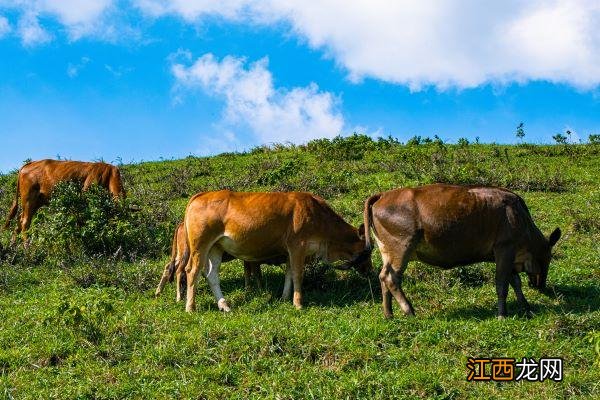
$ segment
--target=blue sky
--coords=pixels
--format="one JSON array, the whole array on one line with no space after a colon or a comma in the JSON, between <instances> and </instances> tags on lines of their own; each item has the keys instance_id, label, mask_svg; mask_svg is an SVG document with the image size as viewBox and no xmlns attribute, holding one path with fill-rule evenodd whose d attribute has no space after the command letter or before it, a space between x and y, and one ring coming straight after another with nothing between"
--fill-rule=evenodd
<instances>
[{"instance_id":1,"label":"blue sky","mask_svg":"<svg viewBox=\"0 0 600 400\"><path fill-rule=\"evenodd\" d=\"M0 0L0 172L18 168L23 160L62 157L81 160L136 161L213 154L224 151L245 150L260 144L286 141L302 143L315 138L360 132L372 135L391 135L404 141L414 135L431 136L435 134L450 142L462 137L488 142L513 143L516 125L523 120L528 142L552 143L552 135L569 129L581 140L600 132L600 7L586 1L526 2L509 0L492 6L464 0L434 1L355 1L323 0L318 2L235 0L231 2L147 0L85 2L73 0Z\"/></svg>"}]
</instances>

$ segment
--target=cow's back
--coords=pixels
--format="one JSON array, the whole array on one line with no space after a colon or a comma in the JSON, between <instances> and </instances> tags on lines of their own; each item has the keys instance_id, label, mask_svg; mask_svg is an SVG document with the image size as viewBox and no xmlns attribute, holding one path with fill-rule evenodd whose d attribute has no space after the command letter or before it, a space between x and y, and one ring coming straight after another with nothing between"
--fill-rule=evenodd
<instances>
[{"instance_id":1,"label":"cow's back","mask_svg":"<svg viewBox=\"0 0 600 400\"><path fill-rule=\"evenodd\" d=\"M504 240L519 240L519 230L523 228L522 201L515 193L499 188L437 184L413 188L399 189L383 193L373 208L374 224L375 231L388 232L397 237L419 236L419 242L415 250L414 257L430 264L448 268L457 265L466 265L476 262L493 260L493 249L498 242ZM517 213L520 217L511 222L509 215Z\"/></svg>"},{"instance_id":2,"label":"cow's back","mask_svg":"<svg viewBox=\"0 0 600 400\"><path fill-rule=\"evenodd\" d=\"M219 246L226 252L244 260L260 260L283 254L287 254L287 250L291 244L303 242L319 242L328 234L328 230L341 219L322 199L305 192L233 192L224 189L223 191L202 193L193 197L188 204L186 211L186 222L189 237L203 241L200 236L205 235L219 237L215 245Z\"/></svg>"},{"instance_id":3,"label":"cow's back","mask_svg":"<svg viewBox=\"0 0 600 400\"><path fill-rule=\"evenodd\" d=\"M108 188L111 177L115 175L119 176L117 168L109 164L98 162L63 161L57 160L46 159L28 163L20 169L20 175L22 179L31 185L39 186L40 193L49 194L55 185L60 182L73 180L89 184L96 183Z\"/></svg>"}]
</instances>

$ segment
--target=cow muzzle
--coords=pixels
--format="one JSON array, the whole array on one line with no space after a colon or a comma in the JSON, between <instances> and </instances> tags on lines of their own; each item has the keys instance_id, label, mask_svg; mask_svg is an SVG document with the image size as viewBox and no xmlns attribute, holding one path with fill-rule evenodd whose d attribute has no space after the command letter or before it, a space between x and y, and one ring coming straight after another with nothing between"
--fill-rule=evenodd
<instances>
[{"instance_id":1,"label":"cow muzzle","mask_svg":"<svg viewBox=\"0 0 600 400\"><path fill-rule=\"evenodd\" d=\"M342 263L338 264L334 264L332 265L334 269L339 270L346 271L351 269L352 267L353 266L348 263Z\"/></svg>"},{"instance_id":2,"label":"cow muzzle","mask_svg":"<svg viewBox=\"0 0 600 400\"><path fill-rule=\"evenodd\" d=\"M529 287L536 289L540 291L544 291L545 289L545 283L543 278L541 274L528 274L528 283Z\"/></svg>"},{"instance_id":3,"label":"cow muzzle","mask_svg":"<svg viewBox=\"0 0 600 400\"><path fill-rule=\"evenodd\" d=\"M365 250L349 261L338 265L334 265L334 268L340 270L345 270L354 269L358 272L363 276L368 276L372 270L371 255L371 251Z\"/></svg>"},{"instance_id":4,"label":"cow muzzle","mask_svg":"<svg viewBox=\"0 0 600 400\"><path fill-rule=\"evenodd\" d=\"M360 275L364 277L368 277L370 272L370 269L364 268L360 268L356 266L349 263L344 263L346 264L334 265L333 267L338 270L347 271L351 269L355 269Z\"/></svg>"}]
</instances>

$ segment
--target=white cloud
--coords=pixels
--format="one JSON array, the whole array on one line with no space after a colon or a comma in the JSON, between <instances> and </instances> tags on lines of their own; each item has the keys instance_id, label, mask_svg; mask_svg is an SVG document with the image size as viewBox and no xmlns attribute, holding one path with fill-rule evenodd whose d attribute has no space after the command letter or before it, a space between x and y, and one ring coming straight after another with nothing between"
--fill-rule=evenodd
<instances>
[{"instance_id":1,"label":"white cloud","mask_svg":"<svg viewBox=\"0 0 600 400\"><path fill-rule=\"evenodd\" d=\"M230 2L199 0L139 0L134 3L145 12L156 17L165 14L179 14L184 20L197 22L208 15L255 24L269 24L285 22L311 47L323 50L348 72L349 78L355 81L370 78L406 85L415 90L431 85L444 89L450 87L467 88L489 83L522 82L532 80L566 83L589 90L600 83L600 3L592 0L507 0L499 2L460 0L437 1L433 0L321 0L317 2L294 0L238 0Z\"/></svg>"},{"instance_id":2,"label":"white cloud","mask_svg":"<svg viewBox=\"0 0 600 400\"><path fill-rule=\"evenodd\" d=\"M31 13L26 13L19 19L18 26L18 33L24 46L30 47L49 42L52 38L52 36L40 26L37 16Z\"/></svg>"},{"instance_id":3,"label":"white cloud","mask_svg":"<svg viewBox=\"0 0 600 400\"><path fill-rule=\"evenodd\" d=\"M233 127L248 127L260 142L289 142L300 143L317 137L332 137L340 133L345 122L336 107L337 100L331 93L320 91L316 84L312 83L305 87L296 87L289 90L274 87L271 72L267 69L268 63L266 57L247 66L245 59L228 56L219 61L211 54L205 54L190 65L172 64L172 72L177 82L178 90L199 88L214 96L224 99L225 108L223 125Z\"/></svg>"},{"instance_id":4,"label":"white cloud","mask_svg":"<svg viewBox=\"0 0 600 400\"><path fill-rule=\"evenodd\" d=\"M105 64L105 68L112 76L116 78L120 78L124 75L133 71L133 67L117 66L112 66L108 64Z\"/></svg>"},{"instance_id":5,"label":"white cloud","mask_svg":"<svg viewBox=\"0 0 600 400\"><path fill-rule=\"evenodd\" d=\"M106 20L106 14L113 4L113 0L95 0L91 1L71 0L0 0L0 9L16 10L21 14L19 20L19 35L24 45L30 46L47 42L52 39L52 35L40 25L39 19L43 17L52 17L65 27L70 39L76 40L82 37L91 35L105 39L113 33L115 26Z\"/></svg>"},{"instance_id":6,"label":"white cloud","mask_svg":"<svg viewBox=\"0 0 600 400\"><path fill-rule=\"evenodd\" d=\"M238 19L242 17L245 11L252 12L257 10L253 1L243 0L214 1L208 0L133 0L133 3L140 9L147 14L154 17L159 17L165 14L172 14L179 15L189 21L193 21L203 16L217 16L229 19Z\"/></svg>"},{"instance_id":7,"label":"white cloud","mask_svg":"<svg viewBox=\"0 0 600 400\"><path fill-rule=\"evenodd\" d=\"M87 57L82 57L79 63L69 63L67 67L67 75L71 78L77 77L79 73L90 61L91 60Z\"/></svg>"},{"instance_id":8,"label":"white cloud","mask_svg":"<svg viewBox=\"0 0 600 400\"><path fill-rule=\"evenodd\" d=\"M79 25L92 24L112 5L113 0L95 0L91 1L71 0L43 0L38 2L37 8L40 12L44 12L56 15L62 24L71 27Z\"/></svg>"},{"instance_id":9,"label":"white cloud","mask_svg":"<svg viewBox=\"0 0 600 400\"><path fill-rule=\"evenodd\" d=\"M7 18L3 16L0 15L0 39L11 31L11 27L9 22Z\"/></svg>"},{"instance_id":10,"label":"white cloud","mask_svg":"<svg viewBox=\"0 0 600 400\"><path fill-rule=\"evenodd\" d=\"M600 84L600 2L593 0L514 0L494 1L450 0L324 0L314 1L292 0L116 0L0 0L0 9L16 10L21 13L18 31L24 44L30 45L50 40L51 36L39 23L40 18L52 17L63 25L71 40L89 36L103 40L146 40L128 25L126 16L139 12L152 18L176 15L189 24L198 24L212 18L255 26L276 25L286 28L310 47L322 51L348 73L349 79L356 82L368 78L405 85L416 91L431 85L439 89L468 88L490 83L494 85L539 80L568 84L581 89L593 89Z\"/></svg>"}]
</instances>

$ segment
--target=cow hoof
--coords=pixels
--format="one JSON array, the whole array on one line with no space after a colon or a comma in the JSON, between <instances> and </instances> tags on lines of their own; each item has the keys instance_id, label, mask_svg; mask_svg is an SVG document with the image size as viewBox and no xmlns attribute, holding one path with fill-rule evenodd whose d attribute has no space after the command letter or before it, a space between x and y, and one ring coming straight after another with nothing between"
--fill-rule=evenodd
<instances>
[{"instance_id":1,"label":"cow hoof","mask_svg":"<svg viewBox=\"0 0 600 400\"><path fill-rule=\"evenodd\" d=\"M384 318L387 320L389 320L393 319L393 314L384 314Z\"/></svg>"},{"instance_id":2,"label":"cow hoof","mask_svg":"<svg viewBox=\"0 0 600 400\"><path fill-rule=\"evenodd\" d=\"M294 305L297 310L302 310L303 308L304 307L300 304L296 304Z\"/></svg>"},{"instance_id":3,"label":"cow hoof","mask_svg":"<svg viewBox=\"0 0 600 400\"><path fill-rule=\"evenodd\" d=\"M220 311L226 312L230 312L231 310L227 303L225 299L220 299L218 302L218 307Z\"/></svg>"},{"instance_id":4,"label":"cow hoof","mask_svg":"<svg viewBox=\"0 0 600 400\"><path fill-rule=\"evenodd\" d=\"M497 318L499 320L505 320L506 318L506 316L502 315L498 315Z\"/></svg>"}]
</instances>

